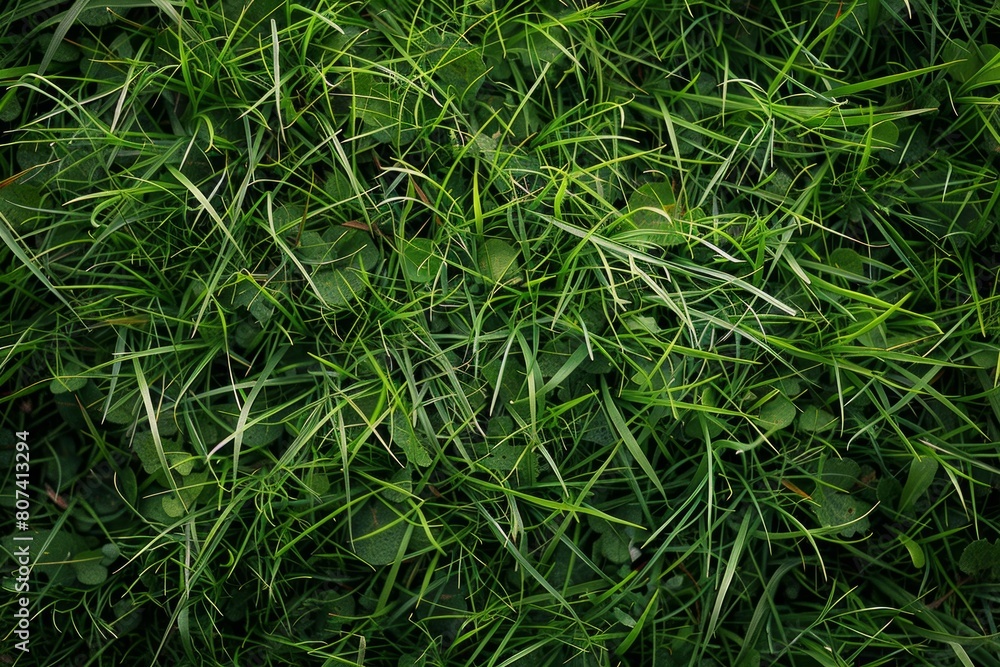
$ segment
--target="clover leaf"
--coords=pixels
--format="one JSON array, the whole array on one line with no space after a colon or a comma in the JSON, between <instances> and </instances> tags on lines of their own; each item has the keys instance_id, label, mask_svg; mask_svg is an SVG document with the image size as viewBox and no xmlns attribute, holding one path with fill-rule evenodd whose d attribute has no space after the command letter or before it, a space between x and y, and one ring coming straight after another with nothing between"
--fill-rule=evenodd
<instances>
[{"instance_id":1,"label":"clover leaf","mask_svg":"<svg viewBox=\"0 0 1000 667\"><path fill-rule=\"evenodd\" d=\"M994 579L1000 578L1000 540L992 543L985 539L979 539L966 546L960 558L959 566L962 571L973 576L989 576Z\"/></svg>"},{"instance_id":2,"label":"clover leaf","mask_svg":"<svg viewBox=\"0 0 1000 667\"><path fill-rule=\"evenodd\" d=\"M385 565L394 562L404 542L408 542L412 530L403 517L403 508L395 504L387 504L372 497L353 516L353 531L352 548L358 556L371 565Z\"/></svg>"},{"instance_id":3,"label":"clover leaf","mask_svg":"<svg viewBox=\"0 0 1000 667\"><path fill-rule=\"evenodd\" d=\"M848 494L821 488L813 493L813 500L820 504L815 511L820 524L824 527L840 527L839 533L843 536L849 538L866 533L870 527L870 522L866 515L871 509L871 505Z\"/></svg>"}]
</instances>

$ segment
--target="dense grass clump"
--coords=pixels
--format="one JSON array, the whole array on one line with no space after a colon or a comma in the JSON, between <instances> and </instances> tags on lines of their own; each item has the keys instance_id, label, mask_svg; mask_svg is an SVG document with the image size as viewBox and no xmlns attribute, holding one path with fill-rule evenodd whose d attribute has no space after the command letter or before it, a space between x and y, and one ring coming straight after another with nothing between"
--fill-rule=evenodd
<instances>
[{"instance_id":1,"label":"dense grass clump","mask_svg":"<svg viewBox=\"0 0 1000 667\"><path fill-rule=\"evenodd\" d=\"M0 530L7 566L0 604L7 627L14 627L17 536L32 535L30 655L7 643L0 661L29 665L178 665L555 666L1000 664L1000 303L997 162L1000 145L1000 12L984 2L513 2L122 0L102 3L15 0L1 17L0 286L7 316L0 323L0 480L10 528ZM15 530L15 456L22 431L30 448L30 531Z\"/></svg>"}]
</instances>

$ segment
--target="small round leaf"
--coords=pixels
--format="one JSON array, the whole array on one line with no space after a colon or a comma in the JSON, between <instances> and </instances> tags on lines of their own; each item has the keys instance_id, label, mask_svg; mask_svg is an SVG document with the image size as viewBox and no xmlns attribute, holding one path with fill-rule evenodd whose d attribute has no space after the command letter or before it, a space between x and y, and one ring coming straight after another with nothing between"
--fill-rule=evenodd
<instances>
[{"instance_id":1,"label":"small round leaf","mask_svg":"<svg viewBox=\"0 0 1000 667\"><path fill-rule=\"evenodd\" d=\"M500 239L488 239L479 250L479 267L480 271L487 281L492 284L497 284L514 277L519 269L518 252L512 245Z\"/></svg>"}]
</instances>

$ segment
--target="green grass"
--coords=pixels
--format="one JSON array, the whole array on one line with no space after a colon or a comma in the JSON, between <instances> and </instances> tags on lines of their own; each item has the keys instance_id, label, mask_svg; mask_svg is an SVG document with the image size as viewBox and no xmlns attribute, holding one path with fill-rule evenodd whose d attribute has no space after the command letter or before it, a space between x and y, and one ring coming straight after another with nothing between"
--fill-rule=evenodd
<instances>
[{"instance_id":1,"label":"green grass","mask_svg":"<svg viewBox=\"0 0 1000 667\"><path fill-rule=\"evenodd\" d=\"M998 196L1000 16L991 3L919 2L680 3L434 2L133 1L63 3L16 1L0 19L0 166L0 287L7 315L0 324L0 478L10 526L0 544L14 553L16 430L31 433L31 654L21 654L9 634L0 660L27 665L183 665L554 666L999 664L1000 326ZM19 602L12 573L0 598L7 629Z\"/></svg>"}]
</instances>

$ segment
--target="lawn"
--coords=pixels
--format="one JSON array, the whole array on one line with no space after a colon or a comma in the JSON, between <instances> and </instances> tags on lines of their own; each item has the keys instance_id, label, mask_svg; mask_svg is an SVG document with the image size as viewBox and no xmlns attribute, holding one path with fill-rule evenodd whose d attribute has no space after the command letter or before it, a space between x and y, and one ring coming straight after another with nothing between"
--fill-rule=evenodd
<instances>
[{"instance_id":1,"label":"lawn","mask_svg":"<svg viewBox=\"0 0 1000 667\"><path fill-rule=\"evenodd\" d=\"M1000 12L991 1L913 0L758 2L415 0L10 0L0 14L0 345L1 665L486 667L1000 665L1000 188Z\"/></svg>"}]
</instances>

